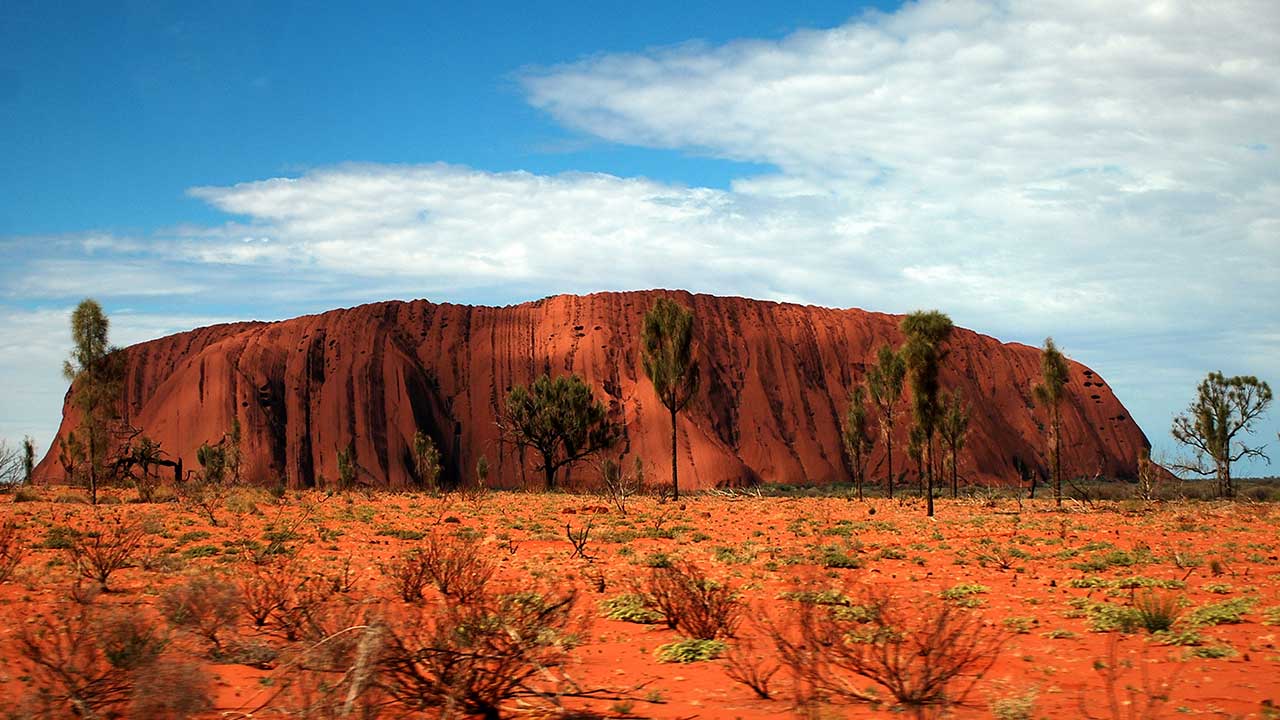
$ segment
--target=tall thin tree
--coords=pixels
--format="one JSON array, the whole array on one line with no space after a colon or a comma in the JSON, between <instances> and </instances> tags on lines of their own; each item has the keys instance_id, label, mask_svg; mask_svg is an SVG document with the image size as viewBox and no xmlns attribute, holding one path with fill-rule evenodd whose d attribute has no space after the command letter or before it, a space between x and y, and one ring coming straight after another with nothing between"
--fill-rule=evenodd
<instances>
[{"instance_id":1,"label":"tall thin tree","mask_svg":"<svg viewBox=\"0 0 1280 720\"><path fill-rule=\"evenodd\" d=\"M876 409L878 422L885 444L887 468L887 493L889 498L893 497L895 479L893 469L893 439L895 423L906 374L906 366L901 353L890 346L886 345L879 348L877 362L867 371L867 386L871 400Z\"/></svg>"},{"instance_id":2,"label":"tall thin tree","mask_svg":"<svg viewBox=\"0 0 1280 720\"><path fill-rule=\"evenodd\" d=\"M858 501L864 499L863 489L869 458L874 445L874 436L870 431L870 425L866 404L866 389L860 384L855 387L851 394L849 407L846 414L843 432L843 439L856 489Z\"/></svg>"},{"instance_id":3,"label":"tall thin tree","mask_svg":"<svg viewBox=\"0 0 1280 720\"><path fill-rule=\"evenodd\" d=\"M80 412L80 432L84 448L91 502L96 505L98 485L104 473L109 442L110 423L116 418L116 408L123 376L121 356L108 342L109 320L99 304L91 299L84 299L71 315L71 329L73 344L70 358L64 363L63 374L71 383L71 400Z\"/></svg>"},{"instance_id":4,"label":"tall thin tree","mask_svg":"<svg viewBox=\"0 0 1280 720\"><path fill-rule=\"evenodd\" d=\"M35 452L33 439L29 436L24 436L22 447L23 482L28 485L32 483L32 478L35 464L34 459Z\"/></svg>"},{"instance_id":5,"label":"tall thin tree","mask_svg":"<svg viewBox=\"0 0 1280 720\"><path fill-rule=\"evenodd\" d=\"M1061 426L1060 404L1065 396L1065 388L1068 377L1068 364L1065 357L1050 337L1045 340L1041 353L1041 382L1033 388L1033 395L1037 403L1049 410L1050 414L1049 437L1049 457L1054 479L1055 499L1057 507L1062 507Z\"/></svg>"},{"instance_id":6,"label":"tall thin tree","mask_svg":"<svg viewBox=\"0 0 1280 720\"><path fill-rule=\"evenodd\" d=\"M948 316L936 310L914 312L902 320L901 329L906 338L903 353L912 394L913 418L920 431L925 462L927 516L934 516L933 490L935 456L934 441L942 410L939 400L939 366L946 353L942 346L952 333L953 323Z\"/></svg>"},{"instance_id":7,"label":"tall thin tree","mask_svg":"<svg viewBox=\"0 0 1280 720\"><path fill-rule=\"evenodd\" d=\"M951 492L952 498L958 497L958 456L965 443L969 424L969 409L960 391L957 390L944 396L942 403L945 408L939 426L939 433L942 443L947 450L946 457L951 480Z\"/></svg>"},{"instance_id":8,"label":"tall thin tree","mask_svg":"<svg viewBox=\"0 0 1280 720\"><path fill-rule=\"evenodd\" d=\"M672 445L672 489L673 499L679 498L677 450L677 414L686 408L697 392L699 385L699 367L693 353L693 316L690 311L673 300L664 297L658 299L645 315L643 333L643 369L653 384L661 401L670 413Z\"/></svg>"}]
</instances>

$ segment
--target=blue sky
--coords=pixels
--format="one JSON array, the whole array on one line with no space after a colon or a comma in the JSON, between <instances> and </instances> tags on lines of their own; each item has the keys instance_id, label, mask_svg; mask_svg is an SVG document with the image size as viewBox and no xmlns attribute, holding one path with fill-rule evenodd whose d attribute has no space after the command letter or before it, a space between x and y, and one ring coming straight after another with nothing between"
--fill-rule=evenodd
<instances>
[{"instance_id":1,"label":"blue sky","mask_svg":"<svg viewBox=\"0 0 1280 720\"><path fill-rule=\"evenodd\" d=\"M50 440L65 387L57 371L68 347L65 314L85 294L99 298L113 317L116 342L129 343L219 320L270 319L390 297L507 304L555 293L657 286L895 312L939 306L961 324L1009 340L1038 344L1047 335L1108 378L1163 455L1172 456L1167 427L1205 372L1251 373L1280 383L1280 294L1273 289L1280 266L1280 13L1272 2L1225 2L1211 8L1176 2L924 2L914 3L541 3L315 7L282 3L8 3L0 38L0 376L13 391L0 398L0 438ZM1261 428L1274 449L1280 411Z\"/></svg>"}]
</instances>

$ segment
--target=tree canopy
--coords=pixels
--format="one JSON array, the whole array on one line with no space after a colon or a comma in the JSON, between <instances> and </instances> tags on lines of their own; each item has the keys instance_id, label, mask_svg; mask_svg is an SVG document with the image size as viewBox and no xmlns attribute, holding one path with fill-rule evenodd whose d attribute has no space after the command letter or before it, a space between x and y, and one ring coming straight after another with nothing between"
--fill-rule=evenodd
<instances>
[{"instance_id":1,"label":"tree canopy","mask_svg":"<svg viewBox=\"0 0 1280 720\"><path fill-rule=\"evenodd\" d=\"M591 390L581 378L572 374L553 378L545 374L535 379L528 387L521 385L513 386L507 394L502 425L507 438L522 448L531 448L539 454L547 490L555 489L558 471L615 444L620 436L620 429L608 418L605 406L595 398Z\"/></svg>"}]
</instances>

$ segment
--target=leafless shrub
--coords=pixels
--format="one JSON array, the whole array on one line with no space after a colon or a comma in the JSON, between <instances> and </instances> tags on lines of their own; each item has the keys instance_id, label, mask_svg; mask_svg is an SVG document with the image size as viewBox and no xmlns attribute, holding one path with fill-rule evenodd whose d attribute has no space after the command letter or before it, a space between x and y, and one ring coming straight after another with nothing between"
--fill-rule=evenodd
<instances>
[{"instance_id":1,"label":"leafless shrub","mask_svg":"<svg viewBox=\"0 0 1280 720\"><path fill-rule=\"evenodd\" d=\"M239 570L242 576L237 584L240 604L253 622L254 626L260 628L265 627L273 615L283 609L288 601L291 589L296 583L296 563L292 558L278 557L274 562L267 564L248 563Z\"/></svg>"},{"instance_id":2,"label":"leafless shrub","mask_svg":"<svg viewBox=\"0 0 1280 720\"><path fill-rule=\"evenodd\" d=\"M32 678L32 697L28 703L35 716L43 718L132 716L154 718L185 718L210 708L207 682L202 674L194 672L176 673L173 659L162 656L168 641L152 623L136 612L123 610L94 614L84 610L73 612L58 611L36 626L27 626L18 637L18 650Z\"/></svg>"},{"instance_id":3,"label":"leafless shrub","mask_svg":"<svg viewBox=\"0 0 1280 720\"><path fill-rule=\"evenodd\" d=\"M240 607L236 589L231 583L220 577L202 574L190 577L185 583L168 589L161 597L159 605L161 612L172 626L191 632L209 643L212 659L222 659L226 646L226 635L234 630L240 614Z\"/></svg>"},{"instance_id":4,"label":"leafless shrub","mask_svg":"<svg viewBox=\"0 0 1280 720\"><path fill-rule=\"evenodd\" d=\"M855 604L830 608L803 603L797 610L794 630L775 627L770 631L784 663L796 677L805 701L833 699L863 702L881 702L879 695L856 683L861 679L870 680L886 690L898 703L913 709L920 718L928 709L963 704L976 681L994 664L1008 635L965 610L931 597L912 604L875 590L867 590Z\"/></svg>"},{"instance_id":5,"label":"leafless shrub","mask_svg":"<svg viewBox=\"0 0 1280 720\"><path fill-rule=\"evenodd\" d=\"M108 579L115 572L130 565L144 534L143 528L135 521L126 520L121 516L116 516L107 521L99 520L95 527L85 532L70 534L68 550L79 576L98 582L102 592L109 592Z\"/></svg>"},{"instance_id":6,"label":"leafless shrub","mask_svg":"<svg viewBox=\"0 0 1280 720\"><path fill-rule=\"evenodd\" d=\"M769 659L759 652L754 641L749 638L742 638L729 646L722 659L726 674L730 679L751 689L757 697L768 700L773 698L771 687L772 679L781 669L781 665L775 660Z\"/></svg>"},{"instance_id":7,"label":"leafless shrub","mask_svg":"<svg viewBox=\"0 0 1280 720\"><path fill-rule=\"evenodd\" d=\"M12 518L8 518L0 526L0 583L7 581L12 575L26 555L26 548L22 540L17 524Z\"/></svg>"},{"instance_id":8,"label":"leafless shrub","mask_svg":"<svg viewBox=\"0 0 1280 720\"><path fill-rule=\"evenodd\" d=\"M445 598L464 603L480 594L494 572L494 566L479 551L479 542L468 538L449 538L433 533L418 547L410 550L382 569L390 579L398 595L408 603L422 600L427 585L432 583Z\"/></svg>"},{"instance_id":9,"label":"leafless shrub","mask_svg":"<svg viewBox=\"0 0 1280 720\"><path fill-rule=\"evenodd\" d=\"M1152 676L1147 657L1148 650L1145 643L1140 644L1140 656L1137 663L1139 674L1138 683L1128 682L1120 685L1124 675L1136 665L1133 661L1121 658L1119 647L1122 641L1120 635L1113 635L1108 642L1105 657L1094 661L1094 668L1103 680L1104 690L1102 694L1106 702L1106 714L1099 716L1091 713L1083 695L1079 698L1079 705L1082 716L1094 720L1154 720L1160 716L1163 708L1172 698L1172 691L1185 665L1179 664L1169 675L1158 679Z\"/></svg>"},{"instance_id":10,"label":"leafless shrub","mask_svg":"<svg viewBox=\"0 0 1280 720\"><path fill-rule=\"evenodd\" d=\"M601 462L600 469L605 493L623 518L627 515L627 501L643 489L645 482L645 477L643 461L637 456L634 460L632 472L625 471L619 462L612 459L606 459Z\"/></svg>"},{"instance_id":11,"label":"leafless shrub","mask_svg":"<svg viewBox=\"0 0 1280 720\"><path fill-rule=\"evenodd\" d=\"M570 542L573 547L573 552L569 559L581 558L589 562L594 560L594 556L588 554L587 549L593 524L593 519L589 517L584 526L580 529L575 530L570 523L566 523L565 528L566 537Z\"/></svg>"},{"instance_id":12,"label":"leafless shrub","mask_svg":"<svg viewBox=\"0 0 1280 720\"><path fill-rule=\"evenodd\" d=\"M662 614L668 627L677 630L694 639L713 640L722 637L732 637L740 616L741 606L733 589L708 579L696 565L687 561L678 561L667 567L654 567L643 591L647 604Z\"/></svg>"},{"instance_id":13,"label":"leafless shrub","mask_svg":"<svg viewBox=\"0 0 1280 720\"><path fill-rule=\"evenodd\" d=\"M463 602L425 606L404 626L387 626L375 678L370 683L395 703L414 711L438 707L448 716L456 714L500 718L503 703L519 697L542 695L555 689L542 686L555 678L554 671L566 663L572 646L571 611L577 597L572 593L555 596L534 592L508 594L481 593Z\"/></svg>"}]
</instances>

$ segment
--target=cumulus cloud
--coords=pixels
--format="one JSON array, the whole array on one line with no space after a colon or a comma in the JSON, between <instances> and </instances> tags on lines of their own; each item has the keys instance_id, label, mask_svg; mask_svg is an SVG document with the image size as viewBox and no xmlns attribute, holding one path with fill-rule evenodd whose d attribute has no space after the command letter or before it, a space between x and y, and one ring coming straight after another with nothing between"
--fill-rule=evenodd
<instances>
[{"instance_id":1,"label":"cumulus cloud","mask_svg":"<svg viewBox=\"0 0 1280 720\"><path fill-rule=\"evenodd\" d=\"M193 188L189 193L235 218L223 225L168 228L140 241L92 233L28 264L30 280L5 275L11 296L63 298L76 287L126 298L145 275L157 295L237 295L283 314L282 308L399 297L510 302L555 293L659 286L897 312L939 306L963 324L1008 339L1036 342L1048 334L1104 373L1156 441L1208 369L1254 373L1280 381L1274 327L1280 300L1271 289L1280 266L1280 14L1272 2L996 2L923 0L889 14L866 13L837 28L798 32L780 40L680 46L635 54L607 54L526 73L521 80L530 103L585 137L759 164L773 170L735 179L727 190L603 174L496 173L454 165L344 165L230 186Z\"/></svg>"}]
</instances>

